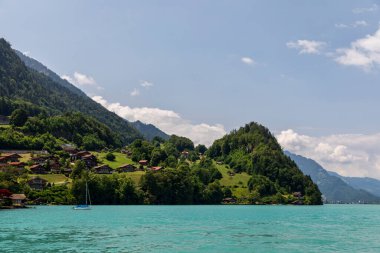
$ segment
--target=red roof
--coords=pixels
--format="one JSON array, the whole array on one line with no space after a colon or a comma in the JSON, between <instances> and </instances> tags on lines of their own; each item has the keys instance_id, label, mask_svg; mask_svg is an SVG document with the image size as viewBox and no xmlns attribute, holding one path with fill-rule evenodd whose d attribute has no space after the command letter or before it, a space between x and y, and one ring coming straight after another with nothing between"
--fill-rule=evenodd
<instances>
[{"instance_id":1,"label":"red roof","mask_svg":"<svg viewBox=\"0 0 380 253\"><path fill-rule=\"evenodd\" d=\"M8 197L12 195L12 193L7 189L0 189L0 196L4 196Z\"/></svg>"},{"instance_id":2,"label":"red roof","mask_svg":"<svg viewBox=\"0 0 380 253\"><path fill-rule=\"evenodd\" d=\"M11 162L7 164L10 164L8 165L15 166L23 166L26 164L22 162Z\"/></svg>"},{"instance_id":3,"label":"red roof","mask_svg":"<svg viewBox=\"0 0 380 253\"><path fill-rule=\"evenodd\" d=\"M151 170L156 171L160 170L163 168L158 166L156 167L152 167Z\"/></svg>"},{"instance_id":4,"label":"red roof","mask_svg":"<svg viewBox=\"0 0 380 253\"><path fill-rule=\"evenodd\" d=\"M41 164L38 164L30 166L30 169L35 169L36 168L43 167Z\"/></svg>"}]
</instances>

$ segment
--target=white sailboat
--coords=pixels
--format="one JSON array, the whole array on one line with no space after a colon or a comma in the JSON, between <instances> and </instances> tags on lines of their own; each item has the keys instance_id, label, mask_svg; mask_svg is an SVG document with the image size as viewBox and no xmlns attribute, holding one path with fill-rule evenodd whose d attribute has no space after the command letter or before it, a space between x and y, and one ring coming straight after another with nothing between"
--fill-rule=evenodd
<instances>
[{"instance_id":1,"label":"white sailboat","mask_svg":"<svg viewBox=\"0 0 380 253\"><path fill-rule=\"evenodd\" d=\"M88 187L87 180L86 183L85 204L76 205L76 206L72 208L75 210L91 210L91 201L89 192Z\"/></svg>"}]
</instances>

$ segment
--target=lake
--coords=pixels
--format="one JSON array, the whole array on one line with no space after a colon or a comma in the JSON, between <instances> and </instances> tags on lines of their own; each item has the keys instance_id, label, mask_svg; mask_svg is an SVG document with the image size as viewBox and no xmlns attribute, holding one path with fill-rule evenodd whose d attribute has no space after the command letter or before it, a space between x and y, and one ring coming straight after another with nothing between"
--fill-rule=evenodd
<instances>
[{"instance_id":1,"label":"lake","mask_svg":"<svg viewBox=\"0 0 380 253\"><path fill-rule=\"evenodd\" d=\"M0 252L380 252L380 205L335 205L311 206L223 206L95 206L89 211L73 211L70 206L39 206L34 209L12 210L0 210Z\"/></svg>"}]
</instances>

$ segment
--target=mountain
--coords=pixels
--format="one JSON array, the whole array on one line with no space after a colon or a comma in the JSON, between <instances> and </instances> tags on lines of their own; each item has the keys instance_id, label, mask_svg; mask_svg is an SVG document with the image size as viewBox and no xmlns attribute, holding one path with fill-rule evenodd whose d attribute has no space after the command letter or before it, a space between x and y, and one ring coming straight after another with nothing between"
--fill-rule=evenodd
<instances>
[{"instance_id":1,"label":"mountain","mask_svg":"<svg viewBox=\"0 0 380 253\"><path fill-rule=\"evenodd\" d=\"M14 101L18 101L18 103L24 107L33 106L36 112L39 110L50 115L57 115L69 112L79 112L93 117L105 124L118 134L123 143L128 143L141 136L139 132L129 123L114 113L111 112L85 95L72 91L75 87L70 88L65 87L43 74L28 68L11 48L10 44L3 39L0 39L0 98L2 98L2 108L6 107L10 104L15 106ZM5 114L1 110L0 114Z\"/></svg>"},{"instance_id":2,"label":"mountain","mask_svg":"<svg viewBox=\"0 0 380 253\"><path fill-rule=\"evenodd\" d=\"M374 179L375 178L363 177L348 177L342 176L338 173L329 171L330 174L335 176L341 179L346 183L356 189L361 189L366 191L376 196L380 197L380 180Z\"/></svg>"},{"instance_id":3,"label":"mountain","mask_svg":"<svg viewBox=\"0 0 380 253\"><path fill-rule=\"evenodd\" d=\"M80 96L87 97L85 93L78 88L73 85L66 80L61 78L61 77L49 69L44 65L36 60L25 55L19 51L14 49L14 50L17 55L23 62L27 67L45 75L58 84L68 89L72 92Z\"/></svg>"},{"instance_id":4,"label":"mountain","mask_svg":"<svg viewBox=\"0 0 380 253\"><path fill-rule=\"evenodd\" d=\"M305 176L293 161L283 153L282 149L275 138L267 128L254 122L252 122L237 130L234 130L220 139L215 141L207 152L208 156L226 164L236 173L245 172L252 176L248 183L248 188L256 202L261 203L297 203L303 196L303 203L308 204L321 204L321 193L309 176ZM296 198L295 202L293 197Z\"/></svg>"},{"instance_id":5,"label":"mountain","mask_svg":"<svg viewBox=\"0 0 380 253\"><path fill-rule=\"evenodd\" d=\"M36 60L25 55L18 50L14 50L27 67L32 69L47 76L57 83L75 93L80 96L87 97L85 93L78 88L73 85L66 80L62 78L44 65ZM132 126L138 130L142 134L145 139L151 140L157 136L162 138L166 140L170 137L168 135L153 125L151 124L146 124L139 121L135 122L130 122Z\"/></svg>"},{"instance_id":6,"label":"mountain","mask_svg":"<svg viewBox=\"0 0 380 253\"><path fill-rule=\"evenodd\" d=\"M137 121L135 122L131 122L132 125L138 130L139 130L146 139L151 141L155 137L159 137L165 140L167 140L171 137L153 125L151 124L147 124L140 122L142 121Z\"/></svg>"},{"instance_id":7,"label":"mountain","mask_svg":"<svg viewBox=\"0 0 380 253\"><path fill-rule=\"evenodd\" d=\"M305 175L310 175L311 179L316 183L324 196L327 202L332 203L380 203L380 198L362 189L355 188L350 185L339 177L332 175L320 165L318 163L311 159L285 151L285 154L289 156L298 166L302 170Z\"/></svg>"}]
</instances>

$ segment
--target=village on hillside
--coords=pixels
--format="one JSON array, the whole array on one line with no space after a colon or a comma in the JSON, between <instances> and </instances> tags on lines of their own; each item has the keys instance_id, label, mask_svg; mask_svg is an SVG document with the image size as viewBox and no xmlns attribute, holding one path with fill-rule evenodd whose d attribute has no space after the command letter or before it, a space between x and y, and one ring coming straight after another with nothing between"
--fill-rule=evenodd
<instances>
[{"instance_id":1,"label":"village on hillside","mask_svg":"<svg viewBox=\"0 0 380 253\"><path fill-rule=\"evenodd\" d=\"M127 163L114 166L110 165L115 158L102 158L102 155L106 156L105 153L96 152L96 155L89 151L84 150L80 150L70 145L63 145L61 155L52 155L47 152L38 152L22 151L18 150L7 153L0 153L0 172L4 172L11 171L19 175L27 174L26 184L32 190L43 190L55 184L48 181L54 181L55 178L59 178L58 184L70 184L71 180L71 174L76 161L83 161L88 171L97 174L105 174L133 172L156 171L163 169L163 166L149 166L149 160L141 160L136 163L130 159L132 152L126 149L122 149L117 155L122 156ZM0 189L0 207L5 208L24 208L28 204L40 204L37 200L29 201L24 193L12 192L8 189ZM187 158L188 152L183 150L182 156Z\"/></svg>"}]
</instances>

